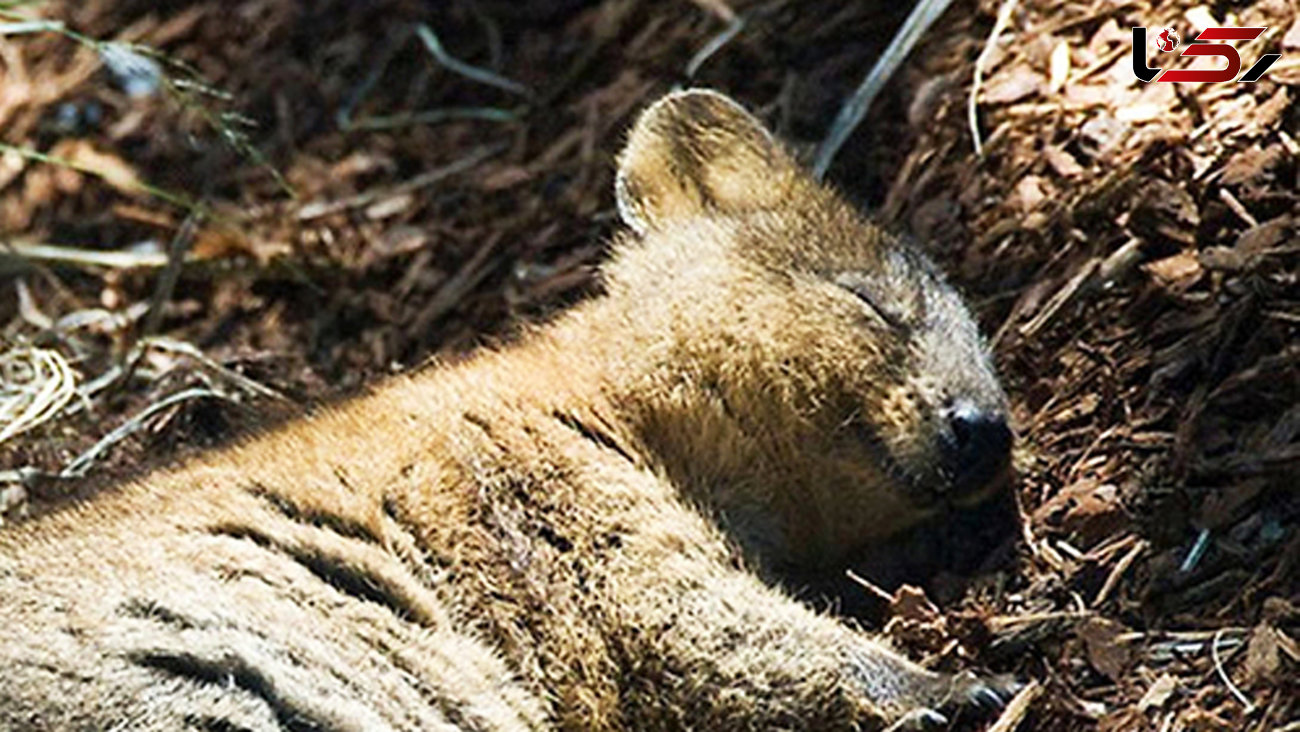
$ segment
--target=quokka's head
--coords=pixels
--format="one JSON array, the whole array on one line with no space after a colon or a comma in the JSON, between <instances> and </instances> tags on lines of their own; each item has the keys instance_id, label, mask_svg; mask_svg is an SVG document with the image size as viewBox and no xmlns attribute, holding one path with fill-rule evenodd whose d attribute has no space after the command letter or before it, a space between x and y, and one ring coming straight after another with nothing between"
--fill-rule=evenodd
<instances>
[{"instance_id":1,"label":"quokka's head","mask_svg":"<svg viewBox=\"0 0 1300 732\"><path fill-rule=\"evenodd\" d=\"M620 214L633 233L620 243L606 273L610 293L647 334L642 355L657 375L645 424L649 442L668 453L671 465L704 491L729 519L757 544L780 544L779 551L824 559L895 532L941 504L977 500L1007 469L1011 440L1006 401L976 324L956 292L916 247L887 234L806 173L755 118L722 94L694 89L668 95L642 113L620 158L616 189Z\"/></svg>"}]
</instances>

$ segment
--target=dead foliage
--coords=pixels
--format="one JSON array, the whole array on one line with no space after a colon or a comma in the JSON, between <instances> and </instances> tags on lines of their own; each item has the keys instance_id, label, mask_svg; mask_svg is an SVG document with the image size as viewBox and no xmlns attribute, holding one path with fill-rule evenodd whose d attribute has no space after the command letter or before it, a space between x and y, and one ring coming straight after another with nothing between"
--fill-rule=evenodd
<instances>
[{"instance_id":1,"label":"dead foliage","mask_svg":"<svg viewBox=\"0 0 1300 732\"><path fill-rule=\"evenodd\" d=\"M703 83L738 96L807 154L909 8L826 1L595 2L198 0L165 4L92 0L23 7L95 39L145 44L180 65L161 69L208 84L144 91L105 67L103 53L52 32L0 37L0 129L5 143L66 161L54 166L11 151L0 157L0 322L14 368L6 371L0 508L39 510L95 485L75 475L113 476L285 415L283 401L310 403L348 393L385 373L509 333L510 322L538 318L595 290L593 272L613 223L610 157L636 109L674 84ZM1300 730L1300 493L1300 286L1300 23L1294 3L984 1L953 7L874 106L866 124L842 150L830 176L892 225L922 239L976 303L1016 405L1024 530L1018 556L973 580L937 577L921 588L874 589L895 640L936 666L978 663L1031 680L995 730ZM1184 35L1210 24L1269 27L1262 40L1239 45L1245 66L1267 49L1284 57L1254 84L1140 84L1131 73L1129 27L1175 25Z\"/></svg>"}]
</instances>

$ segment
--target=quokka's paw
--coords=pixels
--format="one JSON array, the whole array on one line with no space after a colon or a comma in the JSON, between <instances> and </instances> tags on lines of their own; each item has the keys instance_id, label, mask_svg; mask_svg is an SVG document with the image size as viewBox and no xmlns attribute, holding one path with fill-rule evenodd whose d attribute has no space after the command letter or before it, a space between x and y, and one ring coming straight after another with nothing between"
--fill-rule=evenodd
<instances>
[{"instance_id":1,"label":"quokka's paw","mask_svg":"<svg viewBox=\"0 0 1300 732\"><path fill-rule=\"evenodd\" d=\"M949 688L941 707L946 708L972 707L983 712L994 712L1004 707L1025 685L1008 674L989 676L979 676L971 672L963 672L948 678Z\"/></svg>"},{"instance_id":2,"label":"quokka's paw","mask_svg":"<svg viewBox=\"0 0 1300 732\"><path fill-rule=\"evenodd\" d=\"M982 677L970 672L964 672L956 675L932 677L933 687L929 696L932 700L929 705L911 710L893 722L884 732L911 732L948 729L951 716L969 709L979 715L990 715L1002 709L1024 685L1009 675Z\"/></svg>"}]
</instances>

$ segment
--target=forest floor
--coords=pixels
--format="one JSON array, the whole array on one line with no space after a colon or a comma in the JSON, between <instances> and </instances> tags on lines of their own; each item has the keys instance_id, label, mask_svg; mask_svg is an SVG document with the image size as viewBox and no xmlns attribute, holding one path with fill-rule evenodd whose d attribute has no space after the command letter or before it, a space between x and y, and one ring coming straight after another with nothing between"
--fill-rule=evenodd
<instances>
[{"instance_id":1,"label":"forest floor","mask_svg":"<svg viewBox=\"0 0 1300 732\"><path fill-rule=\"evenodd\" d=\"M756 112L801 154L809 154L910 8L826 0L706 1L292 0L0 2L0 514L19 521L127 474L356 391L387 374L492 341L600 290L595 274L613 228L612 157L636 111L673 86L695 84L724 90ZM933 28L838 156L828 178L893 229L915 235L969 297L992 344L1015 411L1021 537L973 577L942 573L897 590L871 621L931 667L1008 671L1032 682L997 722L961 722L965 729L1300 731L1300 127L1300 15L1292 0L1197 5L1186 0L982 0L958 3ZM1175 27L1186 40L1202 27L1268 26L1259 40L1238 43L1243 71L1266 51L1283 55L1258 83L1142 83L1133 76L1131 27ZM431 46L489 73L467 76L435 58ZM696 55L730 28L740 29L708 56ZM1151 49L1148 64L1189 63ZM129 43L158 50L161 61L136 55Z\"/></svg>"}]
</instances>

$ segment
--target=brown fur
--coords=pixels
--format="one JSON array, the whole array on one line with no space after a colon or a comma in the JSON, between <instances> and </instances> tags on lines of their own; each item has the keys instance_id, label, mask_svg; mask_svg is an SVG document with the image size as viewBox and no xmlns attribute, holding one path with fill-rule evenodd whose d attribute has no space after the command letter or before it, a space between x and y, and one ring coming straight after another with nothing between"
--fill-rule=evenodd
<instances>
[{"instance_id":1,"label":"brown fur","mask_svg":"<svg viewBox=\"0 0 1300 732\"><path fill-rule=\"evenodd\" d=\"M1001 411L1004 400L967 310L920 255L881 232L801 171L756 121L724 96L698 91L667 96L642 116L621 159L619 206L635 233L622 237L606 270L607 292L510 348L394 380L367 396L243 444L115 489L104 497L0 534L0 727L15 729L408 729L875 728L989 691L983 684L930 674L848 627L802 606L759 578L795 568L822 567L916 523L943 502L979 495L941 466L941 404L958 396Z\"/></svg>"}]
</instances>

